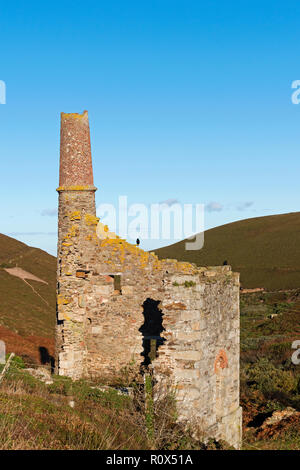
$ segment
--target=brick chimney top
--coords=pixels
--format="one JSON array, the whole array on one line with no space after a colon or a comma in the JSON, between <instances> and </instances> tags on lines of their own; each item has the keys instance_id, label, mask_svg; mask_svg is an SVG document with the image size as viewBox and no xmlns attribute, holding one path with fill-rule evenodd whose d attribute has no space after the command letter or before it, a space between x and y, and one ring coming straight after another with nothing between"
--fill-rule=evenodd
<instances>
[{"instance_id":1,"label":"brick chimney top","mask_svg":"<svg viewBox=\"0 0 300 470\"><path fill-rule=\"evenodd\" d=\"M88 112L84 111L82 114L74 113L61 113L60 155L60 169L59 190L66 189L94 189L92 163L90 137L90 133L88 117Z\"/></svg>"}]
</instances>

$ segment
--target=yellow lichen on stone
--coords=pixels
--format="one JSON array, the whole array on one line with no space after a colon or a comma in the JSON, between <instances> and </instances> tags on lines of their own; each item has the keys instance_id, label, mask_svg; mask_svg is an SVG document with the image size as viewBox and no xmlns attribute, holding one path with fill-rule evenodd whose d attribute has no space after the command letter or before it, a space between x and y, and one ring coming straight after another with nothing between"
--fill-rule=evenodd
<instances>
[{"instance_id":1,"label":"yellow lichen on stone","mask_svg":"<svg viewBox=\"0 0 300 470\"><path fill-rule=\"evenodd\" d=\"M81 212L79 211L75 211L69 214L70 221L79 220L81 219Z\"/></svg>"},{"instance_id":2,"label":"yellow lichen on stone","mask_svg":"<svg viewBox=\"0 0 300 470\"><path fill-rule=\"evenodd\" d=\"M96 191L96 188L92 186L86 185L71 185L69 186L59 186L57 189L58 192L65 191L84 191L91 190Z\"/></svg>"},{"instance_id":3,"label":"yellow lichen on stone","mask_svg":"<svg viewBox=\"0 0 300 470\"><path fill-rule=\"evenodd\" d=\"M100 219L98 217L91 214L86 214L85 217L85 222L89 225L98 225Z\"/></svg>"},{"instance_id":4,"label":"yellow lichen on stone","mask_svg":"<svg viewBox=\"0 0 300 470\"><path fill-rule=\"evenodd\" d=\"M96 229L96 233L99 240L108 239L106 238L114 239L119 238L114 232L110 232L108 227L109 226L105 225L99 221L99 222Z\"/></svg>"},{"instance_id":5,"label":"yellow lichen on stone","mask_svg":"<svg viewBox=\"0 0 300 470\"><path fill-rule=\"evenodd\" d=\"M68 242L64 242L63 241L62 246L67 247L69 247L73 245L73 243L72 242L66 243Z\"/></svg>"},{"instance_id":6,"label":"yellow lichen on stone","mask_svg":"<svg viewBox=\"0 0 300 470\"><path fill-rule=\"evenodd\" d=\"M174 259L162 259L159 261L163 264L161 265L169 266L171 265L174 270L180 272L180 273L191 274L195 274L198 272L198 268L194 265L188 262L180 261L178 261ZM157 260L158 260L158 256L154 255Z\"/></svg>"},{"instance_id":7,"label":"yellow lichen on stone","mask_svg":"<svg viewBox=\"0 0 300 470\"><path fill-rule=\"evenodd\" d=\"M66 113L62 112L61 114L61 118L64 119L79 119L88 118L88 112L85 110L82 114L78 113Z\"/></svg>"},{"instance_id":8,"label":"yellow lichen on stone","mask_svg":"<svg viewBox=\"0 0 300 470\"><path fill-rule=\"evenodd\" d=\"M135 262L140 264L141 269L143 269L150 265L150 260L154 269L160 269L160 262L158 259L158 257L145 251L141 249L136 245L128 242L124 239L119 238L105 238L101 239L100 246L104 247L111 246L114 253L119 252L120 263L123 264L125 260L126 252L132 255L136 260Z\"/></svg>"},{"instance_id":9,"label":"yellow lichen on stone","mask_svg":"<svg viewBox=\"0 0 300 470\"><path fill-rule=\"evenodd\" d=\"M153 269L158 270L162 269L162 262L159 261L161 260L156 259L158 260L154 260L152 267L153 265Z\"/></svg>"},{"instance_id":10,"label":"yellow lichen on stone","mask_svg":"<svg viewBox=\"0 0 300 470\"><path fill-rule=\"evenodd\" d=\"M77 236L79 231L79 227L76 225L72 225L72 226L69 233L70 237L75 237Z\"/></svg>"},{"instance_id":11,"label":"yellow lichen on stone","mask_svg":"<svg viewBox=\"0 0 300 470\"><path fill-rule=\"evenodd\" d=\"M72 302L71 301L71 300L67 298L60 294L58 294L57 297L57 304L60 305L66 305Z\"/></svg>"},{"instance_id":12,"label":"yellow lichen on stone","mask_svg":"<svg viewBox=\"0 0 300 470\"><path fill-rule=\"evenodd\" d=\"M123 264L125 259L125 247L123 243L121 243L120 246L120 253L119 255L120 263Z\"/></svg>"},{"instance_id":13,"label":"yellow lichen on stone","mask_svg":"<svg viewBox=\"0 0 300 470\"><path fill-rule=\"evenodd\" d=\"M143 269L146 268L146 267L149 263L149 253L147 252L145 252L141 250L140 257L140 262L141 266Z\"/></svg>"},{"instance_id":14,"label":"yellow lichen on stone","mask_svg":"<svg viewBox=\"0 0 300 470\"><path fill-rule=\"evenodd\" d=\"M198 271L196 266L188 262L177 262L177 269L181 272L193 274L196 274Z\"/></svg>"}]
</instances>

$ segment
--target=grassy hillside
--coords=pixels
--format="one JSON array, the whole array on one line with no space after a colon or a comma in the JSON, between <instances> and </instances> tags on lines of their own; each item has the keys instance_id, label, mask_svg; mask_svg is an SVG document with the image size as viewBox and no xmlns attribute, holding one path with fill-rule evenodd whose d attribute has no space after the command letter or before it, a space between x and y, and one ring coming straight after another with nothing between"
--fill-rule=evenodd
<instances>
[{"instance_id":1,"label":"grassy hillside","mask_svg":"<svg viewBox=\"0 0 300 470\"><path fill-rule=\"evenodd\" d=\"M22 342L21 337L31 337L30 341L33 346L31 356L37 357L38 345L52 349L55 321L55 309L56 299L55 295L56 275L56 258L39 249L30 247L10 237L0 234L0 317L1 339L5 340L12 350L16 351ZM17 266L47 282L47 284L31 280L26 283L20 278L11 275L4 269Z\"/></svg>"},{"instance_id":2,"label":"grassy hillside","mask_svg":"<svg viewBox=\"0 0 300 470\"><path fill-rule=\"evenodd\" d=\"M24 363L19 357L15 357L0 387L0 401L1 405L0 422L0 450L41 449L62 450L139 450L143 449L150 450L160 449L173 450L216 448L213 441L205 445L193 439L190 434L179 424L175 423L175 404L173 394L157 400L150 411L146 412L144 393L133 383L130 394L120 394L119 389L111 387L104 390L100 383L81 380L72 382L70 378L52 375L52 384L47 385L31 375L24 367ZM0 363L0 372L3 367Z\"/></svg>"},{"instance_id":3,"label":"grassy hillside","mask_svg":"<svg viewBox=\"0 0 300 470\"><path fill-rule=\"evenodd\" d=\"M300 212L248 219L228 224L205 231L204 247L198 251L185 251L185 240L154 251L161 258L173 258L186 261L193 262L200 266L217 265L222 265L226 259L233 269L241 273L241 286L250 288L263 287L269 290L292 289L300 286Z\"/></svg>"},{"instance_id":4,"label":"grassy hillside","mask_svg":"<svg viewBox=\"0 0 300 470\"><path fill-rule=\"evenodd\" d=\"M300 448L300 374L299 365L294 364L292 360L292 343L300 338L300 289L287 292L259 293L245 294L241 295L241 341L240 374L241 384L240 393L241 405L243 409L243 448L248 450L255 449L268 450L273 449L286 449L291 450ZM289 409L293 410L292 416L278 421L274 419L272 424L264 425L265 420L276 414L282 415Z\"/></svg>"}]
</instances>

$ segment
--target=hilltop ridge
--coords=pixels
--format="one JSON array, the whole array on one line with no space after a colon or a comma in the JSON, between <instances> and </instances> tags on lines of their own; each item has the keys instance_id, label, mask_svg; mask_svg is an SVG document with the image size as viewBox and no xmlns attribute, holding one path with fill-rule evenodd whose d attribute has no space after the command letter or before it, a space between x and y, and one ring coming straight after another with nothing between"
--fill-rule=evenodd
<instances>
[{"instance_id":1,"label":"hilltop ridge","mask_svg":"<svg viewBox=\"0 0 300 470\"><path fill-rule=\"evenodd\" d=\"M204 238L204 247L198 251L185 251L185 240L159 249L154 250L159 258L175 258L181 261L195 262L198 266L222 265L225 260L231 266L233 270L241 273L241 285L246 288L263 287L268 290L292 289L300 287L300 211L285 214L257 217L234 222L205 231Z\"/></svg>"}]
</instances>

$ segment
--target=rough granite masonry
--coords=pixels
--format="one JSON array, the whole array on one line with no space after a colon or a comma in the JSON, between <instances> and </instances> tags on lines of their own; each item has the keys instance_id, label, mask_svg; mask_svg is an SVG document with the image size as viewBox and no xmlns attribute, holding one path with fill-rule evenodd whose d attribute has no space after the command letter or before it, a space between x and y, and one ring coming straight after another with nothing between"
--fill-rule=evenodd
<instances>
[{"instance_id":1,"label":"rough granite masonry","mask_svg":"<svg viewBox=\"0 0 300 470\"><path fill-rule=\"evenodd\" d=\"M236 448L240 447L242 414L239 402L239 275L232 272L230 266L212 267L198 267L192 264L169 259L161 260L153 253L149 253L111 233L96 217L95 199L88 115L87 110L82 114L61 114L61 143L58 230L56 357L57 373L76 379L83 378L99 378L108 382L123 370L129 370L135 380L141 380L146 369L151 370L155 379L155 394L170 387L175 390L178 410L178 420L191 426L204 436L224 440Z\"/></svg>"}]
</instances>

